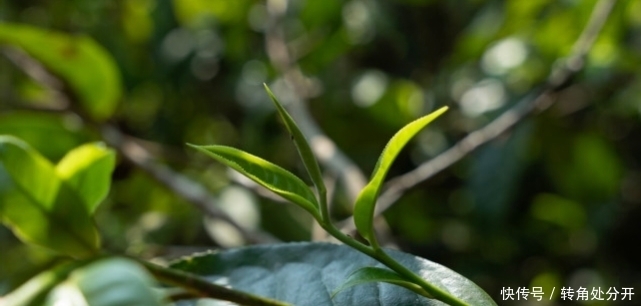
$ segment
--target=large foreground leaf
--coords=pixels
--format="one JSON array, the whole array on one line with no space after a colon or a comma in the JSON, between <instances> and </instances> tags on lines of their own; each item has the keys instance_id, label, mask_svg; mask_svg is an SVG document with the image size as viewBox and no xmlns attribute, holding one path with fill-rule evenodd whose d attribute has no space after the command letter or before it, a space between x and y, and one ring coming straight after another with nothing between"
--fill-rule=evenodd
<instances>
[{"instance_id":1,"label":"large foreground leaf","mask_svg":"<svg viewBox=\"0 0 641 306\"><path fill-rule=\"evenodd\" d=\"M17 46L44 65L52 72L64 80L75 93L84 110L95 119L102 120L109 118L115 110L121 94L121 86L119 73L115 62L105 49L89 37L82 35L72 35L38 28L33 26L0 22L0 44L7 44Z\"/></svg>"},{"instance_id":2,"label":"large foreground leaf","mask_svg":"<svg viewBox=\"0 0 641 306\"><path fill-rule=\"evenodd\" d=\"M365 305L403 306L445 305L440 301L423 297L398 286L382 283L371 283L346 289L332 299L331 294L342 285L353 271L368 266L383 267L380 263L346 246L323 243L293 243L250 247L216 253L212 253L186 258L174 263L172 267L205 276L213 282L227 285L232 288L275 299L285 301L298 306L311 305ZM387 250L392 257L433 284L474 305L496 305L484 291L469 280L449 269L433 262L397 251ZM196 305L193 301L178 305Z\"/></svg>"},{"instance_id":3,"label":"large foreground leaf","mask_svg":"<svg viewBox=\"0 0 641 306\"><path fill-rule=\"evenodd\" d=\"M274 164L263 159L243 151L230 147L217 145L203 146L189 145L192 147L204 153L239 172L262 186L309 211L313 216L318 216L318 203L314 195L308 186L299 178L290 172Z\"/></svg>"},{"instance_id":4,"label":"large foreground leaf","mask_svg":"<svg viewBox=\"0 0 641 306\"><path fill-rule=\"evenodd\" d=\"M82 257L95 253L99 248L99 237L96 229L83 202L73 190L57 176L54 166L47 160L25 143L13 137L0 135L0 220L10 226L17 236L24 241L48 248L73 257Z\"/></svg>"},{"instance_id":5,"label":"large foreground leaf","mask_svg":"<svg viewBox=\"0 0 641 306\"><path fill-rule=\"evenodd\" d=\"M373 227L373 218L376 201L382 185L387 173L396 157L409 141L411 139L428 124L446 111L448 107L443 107L430 114L420 118L408 124L396 133L387 144L380 156L369 183L363 188L356 201L354 211L354 219L357 230L362 236L372 243L374 243L375 239Z\"/></svg>"}]
</instances>

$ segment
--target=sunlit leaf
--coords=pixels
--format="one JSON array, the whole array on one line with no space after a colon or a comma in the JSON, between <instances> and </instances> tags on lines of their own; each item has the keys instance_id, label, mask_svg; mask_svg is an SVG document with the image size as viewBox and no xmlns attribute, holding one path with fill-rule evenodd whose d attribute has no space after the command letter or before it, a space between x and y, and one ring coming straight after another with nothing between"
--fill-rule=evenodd
<instances>
[{"instance_id":1,"label":"sunlit leaf","mask_svg":"<svg viewBox=\"0 0 641 306\"><path fill-rule=\"evenodd\" d=\"M392 284L403 287L423 296L432 297L428 293L419 286L405 279L394 271L388 269L375 267L365 267L355 271L347 277L344 283L333 292L332 297L344 290L354 286L376 282L383 282Z\"/></svg>"},{"instance_id":2,"label":"sunlit leaf","mask_svg":"<svg viewBox=\"0 0 641 306\"><path fill-rule=\"evenodd\" d=\"M93 213L100 203L107 195L109 191L111 180L111 174L115 165L115 153L100 143L94 143L81 146L71 151L60 161L56 167L56 171L59 177L68 183L83 200L90 214Z\"/></svg>"},{"instance_id":3,"label":"sunlit leaf","mask_svg":"<svg viewBox=\"0 0 641 306\"><path fill-rule=\"evenodd\" d=\"M410 123L397 132L390 140L384 149L373 172L371 180L364 188L359 195L356 201L354 211L354 218L356 226L360 234L369 241L374 243L375 239L373 227L373 216L377 197L386 175L396 157L404 147L410 139L414 137L420 130L447 110L446 106L432 113L416 120Z\"/></svg>"},{"instance_id":4,"label":"sunlit leaf","mask_svg":"<svg viewBox=\"0 0 641 306\"><path fill-rule=\"evenodd\" d=\"M200 275L215 283L223 283L235 289L297 305L325 305L348 306L354 305L405 306L443 306L443 302L433 299L424 298L397 286L385 283L370 283L354 287L331 298L332 291L342 285L351 272L363 267L385 268L381 263L347 246L325 243L292 243L255 246L187 257L171 265L171 267ZM474 306L487 306L496 305L486 292L471 281L457 273L443 266L425 259L394 250L385 250L392 258L430 283L439 288ZM184 305L199 305L200 301L192 301Z\"/></svg>"},{"instance_id":5,"label":"sunlit leaf","mask_svg":"<svg viewBox=\"0 0 641 306\"><path fill-rule=\"evenodd\" d=\"M121 83L119 73L115 62L106 50L89 37L82 35L71 35L26 25L6 23L0 23L0 44L8 44L18 47L40 62L48 69L67 83L74 92L83 109L96 120L103 120L109 118L115 110L121 94Z\"/></svg>"},{"instance_id":6,"label":"sunlit leaf","mask_svg":"<svg viewBox=\"0 0 641 306\"><path fill-rule=\"evenodd\" d=\"M246 176L266 188L288 200L299 205L313 215L318 218L318 204L314 195L308 186L299 178L290 172L272 163L243 151L233 148L219 145L203 146L189 145L192 147L206 154Z\"/></svg>"},{"instance_id":7,"label":"sunlit leaf","mask_svg":"<svg viewBox=\"0 0 641 306\"><path fill-rule=\"evenodd\" d=\"M324 184L321 172L317 161L309 145L309 144L293 119L283 107L266 84L264 84L265 89L273 102L292 137L295 143L301 158L309 174L321 197L325 197L326 188Z\"/></svg>"},{"instance_id":8,"label":"sunlit leaf","mask_svg":"<svg viewBox=\"0 0 641 306\"><path fill-rule=\"evenodd\" d=\"M14 232L23 241L48 248L67 255L78 258L93 254L99 247L99 237L96 229L83 202L70 187L57 176L54 166L37 152L22 141L10 136L0 136L0 217Z\"/></svg>"}]
</instances>

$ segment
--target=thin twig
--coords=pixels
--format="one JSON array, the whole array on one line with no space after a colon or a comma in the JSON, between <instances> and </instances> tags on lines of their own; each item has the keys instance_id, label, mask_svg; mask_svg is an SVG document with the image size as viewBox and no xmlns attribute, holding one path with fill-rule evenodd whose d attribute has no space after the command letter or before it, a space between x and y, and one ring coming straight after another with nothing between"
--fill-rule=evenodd
<instances>
[{"instance_id":1,"label":"thin twig","mask_svg":"<svg viewBox=\"0 0 641 306\"><path fill-rule=\"evenodd\" d=\"M580 36L575 43L571 55L564 60L562 64L552 70L543 89L537 94L531 95L525 98L484 127L469 134L449 149L430 160L420 165L416 169L392 179L387 183L385 190L378 199L375 214L380 215L401 197L405 191L430 178L459 161L480 146L491 141L504 133L528 116L536 111L545 110L555 102L557 92L565 87L578 72L582 70L585 64L585 59L598 36L613 8L617 0L600 0L595 6L589 20ZM343 230L351 231L355 229L353 219L344 220Z\"/></svg>"}]
</instances>

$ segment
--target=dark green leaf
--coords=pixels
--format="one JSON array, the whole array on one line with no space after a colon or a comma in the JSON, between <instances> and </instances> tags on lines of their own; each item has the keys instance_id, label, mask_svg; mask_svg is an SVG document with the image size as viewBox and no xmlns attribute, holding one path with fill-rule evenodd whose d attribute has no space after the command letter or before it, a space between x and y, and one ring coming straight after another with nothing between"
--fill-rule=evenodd
<instances>
[{"instance_id":1,"label":"dark green leaf","mask_svg":"<svg viewBox=\"0 0 641 306\"><path fill-rule=\"evenodd\" d=\"M349 276L342 285L333 292L332 297L333 297L340 292L351 287L364 284L376 282L383 282L392 284L403 287L421 295L432 298L431 296L419 286L405 279L394 271L388 269L375 267L365 267L355 271L351 274Z\"/></svg>"},{"instance_id":2,"label":"dark green leaf","mask_svg":"<svg viewBox=\"0 0 641 306\"><path fill-rule=\"evenodd\" d=\"M7 44L17 46L44 65L52 72L63 79L75 93L85 111L97 120L103 120L109 118L115 110L121 94L121 84L118 69L113 59L106 50L89 37L82 35L70 35L20 24L0 23L0 44Z\"/></svg>"},{"instance_id":3,"label":"dark green leaf","mask_svg":"<svg viewBox=\"0 0 641 306\"><path fill-rule=\"evenodd\" d=\"M68 183L83 200L90 214L92 214L101 202L107 195L109 191L111 180L111 174L115 165L115 154L112 150L107 148L101 143L94 143L81 146L71 151L60 161L56 167L56 171L59 177Z\"/></svg>"},{"instance_id":4,"label":"dark green leaf","mask_svg":"<svg viewBox=\"0 0 641 306\"><path fill-rule=\"evenodd\" d=\"M265 89L278 110L279 114L284 122L287 129L290 133L295 143L301 158L321 198L325 198L326 189L318 163L309 145L309 144L293 119L282 106L266 84L264 84Z\"/></svg>"},{"instance_id":5,"label":"dark green leaf","mask_svg":"<svg viewBox=\"0 0 641 306\"><path fill-rule=\"evenodd\" d=\"M318 204L316 198L308 186L299 178L290 172L272 163L243 151L230 147L214 145L208 146L203 146L189 145L192 147L206 154L246 176L266 188L288 200L300 206L311 213L318 219Z\"/></svg>"},{"instance_id":6,"label":"dark green leaf","mask_svg":"<svg viewBox=\"0 0 641 306\"><path fill-rule=\"evenodd\" d=\"M48 248L73 257L83 257L94 253L99 247L99 237L96 229L83 202L67 184L62 181L57 175L53 165L25 143L13 137L7 136L0 136L0 216L3 222L10 226L17 236L24 241Z\"/></svg>"},{"instance_id":7,"label":"dark green leaf","mask_svg":"<svg viewBox=\"0 0 641 306\"><path fill-rule=\"evenodd\" d=\"M365 267L373 267L384 268L381 264L367 256L346 246L323 243L292 243L250 247L186 258L174 263L172 267L201 275L214 282L226 284L232 288L301 306L310 305L360 305L405 306L444 305L440 301L419 296L395 285L383 283L372 283L352 288L331 298L332 291L342 284L352 271ZM496 305L488 295L474 283L453 271L436 263L404 253L392 250L386 250L390 256L432 284L475 306Z\"/></svg>"},{"instance_id":8,"label":"dark green leaf","mask_svg":"<svg viewBox=\"0 0 641 306\"><path fill-rule=\"evenodd\" d=\"M397 132L390 140L384 149L373 172L371 180L360 193L356 201L354 211L354 220L357 228L360 234L369 241L373 243L375 239L373 224L374 211L377 197L386 175L396 157L405 146L409 140L413 137L428 124L447 110L446 106L432 113L416 120L410 123Z\"/></svg>"}]
</instances>

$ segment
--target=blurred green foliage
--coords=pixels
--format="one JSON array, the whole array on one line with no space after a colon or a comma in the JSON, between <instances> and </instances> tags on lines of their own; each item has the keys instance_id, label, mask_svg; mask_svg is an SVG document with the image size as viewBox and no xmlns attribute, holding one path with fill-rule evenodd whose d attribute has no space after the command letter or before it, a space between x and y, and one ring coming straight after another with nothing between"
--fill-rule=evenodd
<instances>
[{"instance_id":1,"label":"blurred green foliage","mask_svg":"<svg viewBox=\"0 0 641 306\"><path fill-rule=\"evenodd\" d=\"M597 1L383 0L318 1L308 0L181 0L169 1L147 0L113 1L100 0L0 1L0 41L4 55L16 52L5 44L22 31L33 29L53 30L33 46L20 45L55 74L64 77L71 65L82 90L72 82L63 92L75 92L87 105L71 105L72 110L83 109L99 120L105 119L129 135L143 140L165 165L205 184L219 199L220 206L248 228L265 229L285 241L311 238L312 220L301 210L239 190L224 167L185 147L183 143L233 145L301 175L305 171L261 84L266 81L284 101L289 90L267 53L264 34L272 14L282 14L287 45L314 89L308 103L313 117L339 148L369 174L384 144L401 125L446 104L451 110L417 137L390 168L390 178L408 171L451 146L458 138L481 127L540 86L560 58L568 55ZM499 301L501 287L608 286L641 288L641 273L638 220L641 208L641 1L623 0L618 3L588 57L584 71L559 94L558 102L550 109L531 118L442 173L408 192L385 215L396 243L406 251L443 264L473 280ZM95 213L106 247L155 255L189 246L215 247L208 235L228 236L223 224L203 218L200 212L129 163L119 161L107 201ZM79 144L102 139L90 122L68 111L68 102L18 68L10 54L0 58L0 133L18 136L54 163ZM2 294L51 264L52 253L21 244L6 227L0 228L0 263L0 287ZM66 51L57 53L56 36L61 34L73 44L90 44L71 53L80 57L98 53L108 59L105 67L93 60L75 62L65 58ZM345 217L351 209L340 183L334 201L336 217ZM241 243L231 238L229 245Z\"/></svg>"}]
</instances>

